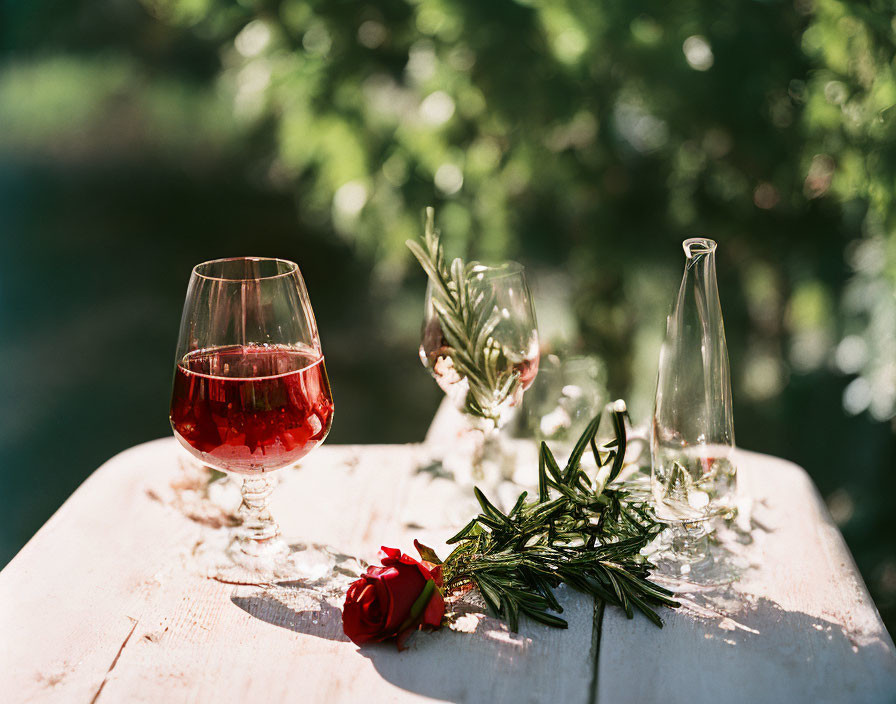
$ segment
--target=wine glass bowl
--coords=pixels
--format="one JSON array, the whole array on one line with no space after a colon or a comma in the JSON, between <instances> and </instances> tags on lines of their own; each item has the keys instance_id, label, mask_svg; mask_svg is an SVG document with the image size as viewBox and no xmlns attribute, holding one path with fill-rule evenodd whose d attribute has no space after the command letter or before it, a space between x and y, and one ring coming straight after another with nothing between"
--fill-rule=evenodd
<instances>
[{"instance_id":1,"label":"wine glass bowl","mask_svg":"<svg viewBox=\"0 0 896 704\"><path fill-rule=\"evenodd\" d=\"M279 536L279 529L266 507L272 488L268 473L296 463L324 440L331 426L334 406L313 312L299 267L291 261L270 258L246 257L209 261L194 267L187 292L176 353L174 379L169 417L176 440L191 454L206 466L242 477L241 521L227 555L222 557L211 575L228 582L261 583L280 577L295 576L288 546Z\"/></svg>"},{"instance_id":2,"label":"wine glass bowl","mask_svg":"<svg viewBox=\"0 0 896 704\"><path fill-rule=\"evenodd\" d=\"M733 508L737 469L732 462L734 447L733 405L729 364L723 319L717 284L715 257L717 245L713 240L702 238L684 240L685 267L677 298L667 321L667 331L661 350L651 437L651 451L656 512L662 518L674 522L693 522L730 512Z\"/></svg>"},{"instance_id":3,"label":"wine glass bowl","mask_svg":"<svg viewBox=\"0 0 896 704\"><path fill-rule=\"evenodd\" d=\"M496 428L502 427L520 404L524 392L530 387L538 372L540 353L534 307L522 265L515 262L506 262L493 268L479 263L471 265L467 279L467 293L471 299L479 298L481 305L471 306L476 314L492 320L481 342L495 374L473 388L466 374L456 368L453 350L442 328L442 323L433 302L431 281L427 289L422 338L419 352L422 363L456 407L475 425L477 421L490 422ZM502 377L509 378L510 384L499 383ZM483 399L482 388L487 392Z\"/></svg>"}]
</instances>

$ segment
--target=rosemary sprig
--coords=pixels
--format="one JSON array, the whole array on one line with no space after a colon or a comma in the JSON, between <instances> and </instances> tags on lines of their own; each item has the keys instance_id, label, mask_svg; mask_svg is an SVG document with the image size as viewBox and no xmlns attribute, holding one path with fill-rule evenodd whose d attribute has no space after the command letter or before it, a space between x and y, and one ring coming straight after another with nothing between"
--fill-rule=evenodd
<instances>
[{"instance_id":1,"label":"rosemary sprig","mask_svg":"<svg viewBox=\"0 0 896 704\"><path fill-rule=\"evenodd\" d=\"M430 207L425 210L425 227L422 245L409 239L406 243L426 273L431 283L431 300L444 338L448 344L447 353L457 373L467 380L469 389L465 402L465 411L471 415L491 420L497 425L501 405L514 394L519 383L519 373L512 369L501 346L492 335L500 320L493 294L485 288L472 285L471 278L478 262L466 264L459 258L454 259L450 266L446 266L439 235L434 226L434 210Z\"/></svg>"},{"instance_id":2,"label":"rosemary sprig","mask_svg":"<svg viewBox=\"0 0 896 704\"><path fill-rule=\"evenodd\" d=\"M492 504L478 488L474 490L483 511L447 542L457 545L442 565L448 590L467 584L476 585L490 609L516 632L521 614L550 626L567 627L566 621L550 612L561 613L562 608L551 591L562 583L623 609L630 619L637 608L659 627L663 623L654 608L662 606L678 607L671 592L649 581L650 564L639 551L663 529L642 502L631 501L623 487L610 486L622 469L626 443L624 402L617 401L612 410L615 439L598 447L595 439L601 416L595 417L575 446L565 468L560 468L546 443L541 443L538 498L529 502L525 491L507 515ZM580 466L582 455L590 448L599 469L593 481Z\"/></svg>"},{"instance_id":3,"label":"rosemary sprig","mask_svg":"<svg viewBox=\"0 0 896 704\"><path fill-rule=\"evenodd\" d=\"M678 605L669 591L648 581L651 564L639 553L662 529L643 502L632 501L623 487L611 486L623 467L626 445L625 404L619 400L612 409L615 439L598 447L595 439L601 416L595 417L575 446L565 467L561 469L546 443L541 444L538 498L530 501L524 491L509 514L498 510L478 488L474 490L482 512L447 542L457 545L442 565L447 590L469 585L477 587L491 610L516 632L521 614L551 626L566 627L566 621L554 614L563 611L552 590L562 583L624 609L630 619L638 608L660 627L663 623L653 608ZM427 207L423 243L406 242L431 281L431 299L454 369L469 382L464 410L473 415L497 421L501 404L515 391L520 380L492 335L500 320L491 293L470 284L477 263L466 264L457 258L447 267L431 209ZM581 458L590 447L599 471L593 481L581 468ZM434 552L425 548L427 561L440 562Z\"/></svg>"}]
</instances>

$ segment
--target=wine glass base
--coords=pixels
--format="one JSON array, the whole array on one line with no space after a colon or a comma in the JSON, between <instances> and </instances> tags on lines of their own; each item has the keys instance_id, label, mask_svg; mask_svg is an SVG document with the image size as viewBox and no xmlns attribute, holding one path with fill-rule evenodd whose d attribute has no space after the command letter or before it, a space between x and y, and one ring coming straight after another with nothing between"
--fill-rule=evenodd
<instances>
[{"instance_id":1,"label":"wine glass base","mask_svg":"<svg viewBox=\"0 0 896 704\"><path fill-rule=\"evenodd\" d=\"M233 584L257 585L274 583L278 581L297 578L297 566L294 561L294 555L285 541L276 538L254 545L251 552L244 550L240 542L234 542L221 557L221 559L209 567L207 576L218 581Z\"/></svg>"},{"instance_id":2,"label":"wine glass base","mask_svg":"<svg viewBox=\"0 0 896 704\"><path fill-rule=\"evenodd\" d=\"M206 544L197 556L204 576L227 584L266 586L287 583L305 590L326 594L345 587L365 570L367 563L323 545L297 543L289 544L278 537L253 548L251 553L244 550L238 542L234 542L227 548Z\"/></svg>"},{"instance_id":3,"label":"wine glass base","mask_svg":"<svg viewBox=\"0 0 896 704\"><path fill-rule=\"evenodd\" d=\"M515 449L498 431L485 432L468 426L448 443L435 443L439 465L446 475L459 485L468 487L477 486L487 491L492 491L503 482L513 481L517 465L517 455Z\"/></svg>"}]
</instances>

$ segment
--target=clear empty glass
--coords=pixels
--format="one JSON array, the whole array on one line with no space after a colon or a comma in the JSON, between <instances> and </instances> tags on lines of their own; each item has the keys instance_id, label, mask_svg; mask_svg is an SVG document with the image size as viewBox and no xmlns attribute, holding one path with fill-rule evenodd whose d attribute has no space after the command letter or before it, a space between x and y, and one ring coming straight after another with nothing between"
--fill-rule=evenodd
<instances>
[{"instance_id":1,"label":"clear empty glass","mask_svg":"<svg viewBox=\"0 0 896 704\"><path fill-rule=\"evenodd\" d=\"M607 397L604 368L598 357L582 356L563 358L553 354L543 358L537 379L527 394L524 405L528 413L528 431L539 441L548 441L555 453L563 454L567 449L571 450L588 424L601 409Z\"/></svg>"},{"instance_id":2,"label":"clear empty glass","mask_svg":"<svg viewBox=\"0 0 896 704\"><path fill-rule=\"evenodd\" d=\"M657 517L674 527L671 547L682 564L707 559L708 545L693 549L709 530L708 522L715 516L732 516L735 506L736 470L734 463L734 438L732 396L727 348L716 275L716 243L711 239L693 238L684 241L685 267L679 291L667 323L667 331L660 355L655 408L651 432L652 493Z\"/></svg>"},{"instance_id":3,"label":"clear empty glass","mask_svg":"<svg viewBox=\"0 0 896 704\"><path fill-rule=\"evenodd\" d=\"M422 362L457 409L465 415L471 427L479 432L479 441L472 452L472 463L479 465L501 451L497 431L506 424L520 404L523 394L537 376L539 362L539 344L534 307L522 265L509 261L495 268L476 264L468 269L466 294L473 303L471 308L491 323L478 346L493 361L492 372L471 378L466 368L455 366L456 353L444 333L432 299L432 284L427 288L420 356ZM480 371L483 355L476 355L471 361L474 369ZM474 466L474 474L483 468Z\"/></svg>"}]
</instances>

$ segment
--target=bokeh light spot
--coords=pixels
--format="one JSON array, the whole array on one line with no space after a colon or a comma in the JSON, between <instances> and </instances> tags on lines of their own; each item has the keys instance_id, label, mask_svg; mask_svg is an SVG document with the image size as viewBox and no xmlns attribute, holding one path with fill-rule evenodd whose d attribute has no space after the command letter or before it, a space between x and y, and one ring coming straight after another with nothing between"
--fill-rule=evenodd
<instances>
[{"instance_id":1,"label":"bokeh light spot","mask_svg":"<svg viewBox=\"0 0 896 704\"><path fill-rule=\"evenodd\" d=\"M270 41L271 33L267 25L262 20L253 20L246 25L237 35L234 40L234 46L241 55L247 58L258 56L263 51Z\"/></svg>"},{"instance_id":2,"label":"bokeh light spot","mask_svg":"<svg viewBox=\"0 0 896 704\"><path fill-rule=\"evenodd\" d=\"M370 49L375 49L379 47L384 43L388 36L388 29L381 23L374 20L366 20L359 26L357 34L358 42L363 46Z\"/></svg>"},{"instance_id":3,"label":"bokeh light spot","mask_svg":"<svg viewBox=\"0 0 896 704\"><path fill-rule=\"evenodd\" d=\"M700 71L705 71L712 67L714 60L714 56L709 43L704 36L696 35L692 35L685 40L683 44L683 52L687 62L691 68Z\"/></svg>"},{"instance_id":4,"label":"bokeh light spot","mask_svg":"<svg viewBox=\"0 0 896 704\"><path fill-rule=\"evenodd\" d=\"M754 203L758 208L768 210L773 208L780 202L780 196L776 188L771 184L766 182L762 182L754 189L753 198Z\"/></svg>"},{"instance_id":5,"label":"bokeh light spot","mask_svg":"<svg viewBox=\"0 0 896 704\"><path fill-rule=\"evenodd\" d=\"M436 171L434 178L434 182L437 188L446 195L452 195L458 192L463 185L464 178L461 169L456 165L452 163L443 163Z\"/></svg>"},{"instance_id":6,"label":"bokeh light spot","mask_svg":"<svg viewBox=\"0 0 896 704\"><path fill-rule=\"evenodd\" d=\"M357 216L361 211L366 203L368 196L367 188L359 181L352 181L343 185L337 189L334 195L333 202L334 207L340 215L352 217Z\"/></svg>"},{"instance_id":7,"label":"bokeh light spot","mask_svg":"<svg viewBox=\"0 0 896 704\"><path fill-rule=\"evenodd\" d=\"M435 126L443 124L449 120L453 115L455 111L455 105L454 101L448 94L443 91L435 91L426 97L422 102L419 109L419 113L422 120L426 123Z\"/></svg>"}]
</instances>

